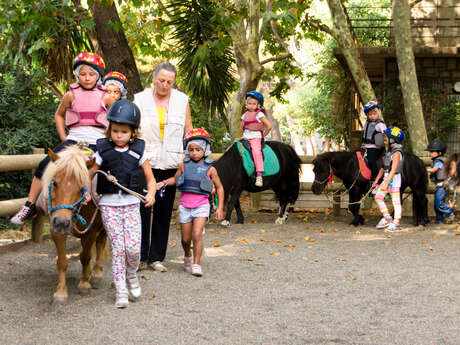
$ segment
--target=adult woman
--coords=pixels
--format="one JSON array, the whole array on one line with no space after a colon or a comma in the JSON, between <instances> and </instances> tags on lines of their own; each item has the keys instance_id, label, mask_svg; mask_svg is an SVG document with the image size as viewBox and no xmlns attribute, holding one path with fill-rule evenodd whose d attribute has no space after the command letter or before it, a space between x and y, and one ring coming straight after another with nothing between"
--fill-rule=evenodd
<instances>
[{"instance_id":1,"label":"adult woman","mask_svg":"<svg viewBox=\"0 0 460 345\"><path fill-rule=\"evenodd\" d=\"M152 168L155 179L159 182L174 176L183 158L183 137L192 127L190 109L187 95L173 88L177 75L176 68L170 62L163 62L155 69L153 79L153 89L147 89L134 96L134 103L141 109L141 122L140 127L141 135L146 143L145 151ZM142 230L141 253L141 263L140 268L145 269L149 264L152 269L163 272L168 269L161 263L165 258L169 234L169 228L176 189L174 185L163 184L164 186L157 197L153 212L153 219L151 219L151 209L141 206Z\"/></svg>"}]
</instances>

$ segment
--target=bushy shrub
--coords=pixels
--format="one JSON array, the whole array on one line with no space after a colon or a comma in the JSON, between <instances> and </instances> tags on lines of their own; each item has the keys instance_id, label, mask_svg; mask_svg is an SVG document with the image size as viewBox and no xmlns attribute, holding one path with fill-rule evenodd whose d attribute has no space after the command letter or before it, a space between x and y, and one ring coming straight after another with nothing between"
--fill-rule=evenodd
<instances>
[{"instance_id":1,"label":"bushy shrub","mask_svg":"<svg viewBox=\"0 0 460 345\"><path fill-rule=\"evenodd\" d=\"M30 154L35 147L49 148L55 146L59 141L54 122L54 114L60 101L46 86L46 74L39 70L26 70L9 63L0 64L0 154ZM18 171L16 172L0 172L0 200L19 198L27 196L32 176L30 171ZM6 224L5 219L0 219L0 228L4 228Z\"/></svg>"}]
</instances>

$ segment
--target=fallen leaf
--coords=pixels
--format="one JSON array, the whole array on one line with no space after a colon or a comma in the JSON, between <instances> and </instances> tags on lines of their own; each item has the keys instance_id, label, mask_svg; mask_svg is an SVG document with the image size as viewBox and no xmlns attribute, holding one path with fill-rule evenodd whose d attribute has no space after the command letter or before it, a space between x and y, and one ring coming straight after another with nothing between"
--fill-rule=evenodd
<instances>
[{"instance_id":1,"label":"fallen leaf","mask_svg":"<svg viewBox=\"0 0 460 345\"><path fill-rule=\"evenodd\" d=\"M157 296L153 295L148 298L151 300L152 300L156 298L156 297Z\"/></svg>"},{"instance_id":2,"label":"fallen leaf","mask_svg":"<svg viewBox=\"0 0 460 345\"><path fill-rule=\"evenodd\" d=\"M413 243L415 241L413 239L409 239L408 241L409 243Z\"/></svg>"},{"instance_id":3,"label":"fallen leaf","mask_svg":"<svg viewBox=\"0 0 460 345\"><path fill-rule=\"evenodd\" d=\"M339 230L336 228L333 229L334 232L338 232Z\"/></svg>"},{"instance_id":4,"label":"fallen leaf","mask_svg":"<svg viewBox=\"0 0 460 345\"><path fill-rule=\"evenodd\" d=\"M304 241L310 242L314 242L316 241L308 236L307 235L304 239L306 240Z\"/></svg>"},{"instance_id":5,"label":"fallen leaf","mask_svg":"<svg viewBox=\"0 0 460 345\"><path fill-rule=\"evenodd\" d=\"M269 255L272 255L277 256L281 254L278 252L274 252Z\"/></svg>"},{"instance_id":6,"label":"fallen leaf","mask_svg":"<svg viewBox=\"0 0 460 345\"><path fill-rule=\"evenodd\" d=\"M212 232L216 232L215 231L214 229L209 229L211 230L207 230L212 233Z\"/></svg>"},{"instance_id":7,"label":"fallen leaf","mask_svg":"<svg viewBox=\"0 0 460 345\"><path fill-rule=\"evenodd\" d=\"M252 218L251 221L251 223L258 223L258 219L254 218Z\"/></svg>"},{"instance_id":8,"label":"fallen leaf","mask_svg":"<svg viewBox=\"0 0 460 345\"><path fill-rule=\"evenodd\" d=\"M273 241L276 243L282 243L282 240L278 240L280 239Z\"/></svg>"},{"instance_id":9,"label":"fallen leaf","mask_svg":"<svg viewBox=\"0 0 460 345\"><path fill-rule=\"evenodd\" d=\"M300 257L304 260L308 260L309 259L305 256Z\"/></svg>"},{"instance_id":10,"label":"fallen leaf","mask_svg":"<svg viewBox=\"0 0 460 345\"><path fill-rule=\"evenodd\" d=\"M308 246L309 247L306 247L310 249L314 247L312 246Z\"/></svg>"},{"instance_id":11,"label":"fallen leaf","mask_svg":"<svg viewBox=\"0 0 460 345\"><path fill-rule=\"evenodd\" d=\"M284 247L286 247L293 248L297 246L294 244L285 244Z\"/></svg>"},{"instance_id":12,"label":"fallen leaf","mask_svg":"<svg viewBox=\"0 0 460 345\"><path fill-rule=\"evenodd\" d=\"M353 281L357 279L356 278L352 276L348 278L349 281Z\"/></svg>"},{"instance_id":13,"label":"fallen leaf","mask_svg":"<svg viewBox=\"0 0 460 345\"><path fill-rule=\"evenodd\" d=\"M387 235L386 238L392 238L392 235Z\"/></svg>"},{"instance_id":14,"label":"fallen leaf","mask_svg":"<svg viewBox=\"0 0 460 345\"><path fill-rule=\"evenodd\" d=\"M219 227L218 225L216 228L216 231L220 231L221 229L220 225Z\"/></svg>"},{"instance_id":15,"label":"fallen leaf","mask_svg":"<svg viewBox=\"0 0 460 345\"><path fill-rule=\"evenodd\" d=\"M240 242L245 244L249 244L248 243L247 239L243 238L244 239L237 240Z\"/></svg>"},{"instance_id":16,"label":"fallen leaf","mask_svg":"<svg viewBox=\"0 0 460 345\"><path fill-rule=\"evenodd\" d=\"M454 236L460 236L460 233L458 232L453 233Z\"/></svg>"},{"instance_id":17,"label":"fallen leaf","mask_svg":"<svg viewBox=\"0 0 460 345\"><path fill-rule=\"evenodd\" d=\"M346 261L346 259L342 258L337 258L336 260L340 262L342 262Z\"/></svg>"},{"instance_id":18,"label":"fallen leaf","mask_svg":"<svg viewBox=\"0 0 460 345\"><path fill-rule=\"evenodd\" d=\"M260 263L256 263L255 266L264 266L264 264Z\"/></svg>"},{"instance_id":19,"label":"fallen leaf","mask_svg":"<svg viewBox=\"0 0 460 345\"><path fill-rule=\"evenodd\" d=\"M229 233L225 231L221 231L220 234L222 235L226 235Z\"/></svg>"},{"instance_id":20,"label":"fallen leaf","mask_svg":"<svg viewBox=\"0 0 460 345\"><path fill-rule=\"evenodd\" d=\"M247 253L249 253L253 251L251 249L247 249L243 251Z\"/></svg>"},{"instance_id":21,"label":"fallen leaf","mask_svg":"<svg viewBox=\"0 0 460 345\"><path fill-rule=\"evenodd\" d=\"M436 233L431 237L434 239L440 238L442 236L438 233Z\"/></svg>"},{"instance_id":22,"label":"fallen leaf","mask_svg":"<svg viewBox=\"0 0 460 345\"><path fill-rule=\"evenodd\" d=\"M314 232L323 233L325 232L325 230L321 228L322 229L315 229Z\"/></svg>"},{"instance_id":23,"label":"fallen leaf","mask_svg":"<svg viewBox=\"0 0 460 345\"><path fill-rule=\"evenodd\" d=\"M264 242L269 242L271 241L265 238L259 238L259 241Z\"/></svg>"},{"instance_id":24,"label":"fallen leaf","mask_svg":"<svg viewBox=\"0 0 460 345\"><path fill-rule=\"evenodd\" d=\"M220 247L221 243L220 245L220 242L216 242L212 245L215 247Z\"/></svg>"},{"instance_id":25,"label":"fallen leaf","mask_svg":"<svg viewBox=\"0 0 460 345\"><path fill-rule=\"evenodd\" d=\"M168 247L176 247L177 244L173 242L169 242L168 245Z\"/></svg>"},{"instance_id":26,"label":"fallen leaf","mask_svg":"<svg viewBox=\"0 0 460 345\"><path fill-rule=\"evenodd\" d=\"M265 233L267 231L265 229L261 229L259 230L261 233Z\"/></svg>"},{"instance_id":27,"label":"fallen leaf","mask_svg":"<svg viewBox=\"0 0 460 345\"><path fill-rule=\"evenodd\" d=\"M384 241L385 246L386 245L388 245L392 242L388 241Z\"/></svg>"},{"instance_id":28,"label":"fallen leaf","mask_svg":"<svg viewBox=\"0 0 460 345\"><path fill-rule=\"evenodd\" d=\"M306 226L306 230L309 230L310 228L310 226Z\"/></svg>"},{"instance_id":29,"label":"fallen leaf","mask_svg":"<svg viewBox=\"0 0 460 345\"><path fill-rule=\"evenodd\" d=\"M141 277L140 275L141 279L148 280L152 279L148 276L146 275L141 275Z\"/></svg>"},{"instance_id":30,"label":"fallen leaf","mask_svg":"<svg viewBox=\"0 0 460 345\"><path fill-rule=\"evenodd\" d=\"M246 261L251 262L255 260L248 258L243 258L245 259L240 259L240 261Z\"/></svg>"},{"instance_id":31,"label":"fallen leaf","mask_svg":"<svg viewBox=\"0 0 460 345\"><path fill-rule=\"evenodd\" d=\"M358 234L362 233L359 231L354 232L357 234Z\"/></svg>"}]
</instances>

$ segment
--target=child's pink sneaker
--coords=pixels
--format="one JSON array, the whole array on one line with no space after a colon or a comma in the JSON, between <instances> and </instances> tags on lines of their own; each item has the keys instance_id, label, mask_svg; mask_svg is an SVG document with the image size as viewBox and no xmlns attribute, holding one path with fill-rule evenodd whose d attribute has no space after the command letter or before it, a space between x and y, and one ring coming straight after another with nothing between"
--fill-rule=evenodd
<instances>
[{"instance_id":1,"label":"child's pink sneaker","mask_svg":"<svg viewBox=\"0 0 460 345\"><path fill-rule=\"evenodd\" d=\"M392 218L390 217L383 217L375 227L380 229L388 227L392 222Z\"/></svg>"},{"instance_id":2,"label":"child's pink sneaker","mask_svg":"<svg viewBox=\"0 0 460 345\"><path fill-rule=\"evenodd\" d=\"M192 256L189 257L185 256L184 259L184 270L189 273L193 272L192 271L192 268L193 260Z\"/></svg>"}]
</instances>

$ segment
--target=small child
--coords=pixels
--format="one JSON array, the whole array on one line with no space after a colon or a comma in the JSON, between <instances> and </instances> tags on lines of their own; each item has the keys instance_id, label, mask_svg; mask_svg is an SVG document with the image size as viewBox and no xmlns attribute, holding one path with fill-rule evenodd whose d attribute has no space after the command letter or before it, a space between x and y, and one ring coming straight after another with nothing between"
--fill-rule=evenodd
<instances>
[{"instance_id":1,"label":"small child","mask_svg":"<svg viewBox=\"0 0 460 345\"><path fill-rule=\"evenodd\" d=\"M241 118L241 130L243 130L243 138L249 141L251 148L256 171L256 177L255 186L259 187L263 187L263 180L262 175L264 170L264 166L262 152L262 140L272 130L272 125L265 115L265 110L263 107L264 99L262 94L254 90L248 92L246 95L246 109Z\"/></svg>"},{"instance_id":2,"label":"small child","mask_svg":"<svg viewBox=\"0 0 460 345\"><path fill-rule=\"evenodd\" d=\"M115 101L122 99L126 99L127 93L127 79L122 73L113 71L106 74L103 80L103 84L106 88L106 92L113 97Z\"/></svg>"},{"instance_id":3,"label":"small child","mask_svg":"<svg viewBox=\"0 0 460 345\"><path fill-rule=\"evenodd\" d=\"M52 150L57 153L67 146L75 144L80 141L84 141L88 143L91 149L95 149L96 140L104 137L104 131L107 126L106 111L115 101L110 95L105 92L105 88L102 85L102 81L105 71L105 65L103 59L98 55L93 53L83 52L74 59L73 68L77 83L70 84L70 90L65 93L55 114L56 128L62 142ZM17 214L12 217L10 221L15 224L22 224L27 220L36 216L36 202L42 190L42 183L41 178L50 159L47 155L39 164L36 170L31 184L27 201ZM66 126L68 129L68 135L66 132Z\"/></svg>"},{"instance_id":4,"label":"small child","mask_svg":"<svg viewBox=\"0 0 460 345\"><path fill-rule=\"evenodd\" d=\"M402 215L402 210L400 196L400 190L402 179L401 173L403 165L402 142L404 139L404 135L401 129L394 126L390 126L384 130L384 143L386 150L383 161L383 168L381 168L371 187L376 187L379 180L383 175L383 181L378 188L375 196L375 200L379 209L382 213L383 217L376 226L378 228L385 228L390 232L396 232L400 230L400 222ZM385 196L389 191L394 209L394 219L393 221L384 201Z\"/></svg>"},{"instance_id":5,"label":"small child","mask_svg":"<svg viewBox=\"0 0 460 345\"><path fill-rule=\"evenodd\" d=\"M201 277L203 273L200 263L203 247L203 233L205 225L209 217L210 209L209 196L215 186L218 198L218 208L216 212L216 220L221 220L223 215L223 210L224 190L218 175L217 171L212 165L212 160L207 157L211 152L210 146L211 140L209 135L205 129L197 128L189 131L185 137L184 142L186 155L175 176L161 182L157 183L157 188L161 189L168 185L176 184L181 192L179 211L179 215L181 226L182 242L182 246L184 250L184 270L197 277ZM193 240L193 259L191 251L191 243Z\"/></svg>"},{"instance_id":6,"label":"small child","mask_svg":"<svg viewBox=\"0 0 460 345\"><path fill-rule=\"evenodd\" d=\"M112 269L116 293L116 300L115 304L117 308L124 308L128 306L128 296L136 300L141 294L141 288L136 274L140 260L141 221L140 216L139 199L135 196L127 193L103 176L99 176L97 186L97 192L102 195L99 205L103 222L112 246ZM140 111L137 106L127 100L120 100L113 104L109 110L107 117L109 124L105 138L97 140L97 151L95 155L95 163L90 170L90 177L99 169L114 176L121 185L138 193L142 193L145 176L148 192L145 197L146 207L152 206L155 201L156 183L144 151L145 142L137 137L137 131L140 121Z\"/></svg>"},{"instance_id":7,"label":"small child","mask_svg":"<svg viewBox=\"0 0 460 345\"><path fill-rule=\"evenodd\" d=\"M371 184L373 183L380 169L380 163L382 155L384 151L383 144L383 133L386 128L385 124L381 119L381 112L379 104L374 101L369 101L364 107L364 113L367 115L367 119L363 127L362 141L366 150L366 154L369 168L371 171Z\"/></svg>"},{"instance_id":8,"label":"small child","mask_svg":"<svg viewBox=\"0 0 460 345\"><path fill-rule=\"evenodd\" d=\"M448 206L445 201L446 200L447 192L444 188L444 183L446 180L446 175L444 172L444 155L447 149L446 144L440 140L432 140L424 151L429 151L430 157L432 161L431 167L426 169L430 174L430 179L436 186L434 198L434 208L436 216L436 221L442 223L452 223L455 217L453 209Z\"/></svg>"}]
</instances>

